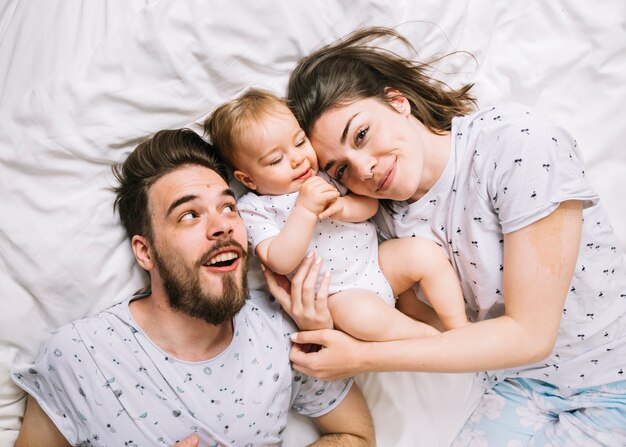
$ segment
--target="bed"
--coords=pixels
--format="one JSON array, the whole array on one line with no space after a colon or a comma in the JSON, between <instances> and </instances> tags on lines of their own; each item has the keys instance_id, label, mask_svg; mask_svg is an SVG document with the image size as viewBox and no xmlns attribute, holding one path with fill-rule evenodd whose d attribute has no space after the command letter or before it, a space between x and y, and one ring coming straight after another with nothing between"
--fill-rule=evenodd
<instances>
[{"instance_id":1,"label":"bed","mask_svg":"<svg viewBox=\"0 0 626 447\"><path fill-rule=\"evenodd\" d=\"M117 1L5 0L0 7L0 200L0 446L14 445L26 399L10 379L10 367L29 363L54 327L103 309L144 285L145 278L137 266L113 208L111 163L121 160L140 140L162 128L193 127L215 106L252 85L284 93L288 73L300 56L363 25L395 26L413 42L421 59L454 51L460 52L439 65L440 77L451 85L474 81L480 107L513 100L538 108L575 135L584 154L589 178L605 205L624 250L626 246L626 208L622 195L626 188L626 5L622 0L584 1L394 0L292 2L283 0L261 2L202 0L131 0ZM379 446L447 446L481 395L470 374L434 374L399 372L358 377L373 413ZM286 446L303 445L316 436L307 420L294 417L287 433Z\"/></svg>"}]
</instances>

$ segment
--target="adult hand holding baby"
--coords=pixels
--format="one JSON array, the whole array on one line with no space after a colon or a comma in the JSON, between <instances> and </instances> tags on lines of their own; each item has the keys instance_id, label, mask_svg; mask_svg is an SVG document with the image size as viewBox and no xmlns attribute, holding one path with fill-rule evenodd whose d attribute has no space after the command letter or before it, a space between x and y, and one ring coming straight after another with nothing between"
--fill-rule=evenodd
<instances>
[{"instance_id":1,"label":"adult hand holding baby","mask_svg":"<svg viewBox=\"0 0 626 447\"><path fill-rule=\"evenodd\" d=\"M270 293L276 298L283 308L292 318L301 330L309 330L333 328L333 321L327 304L328 290L330 282L330 272L324 273L320 285L316 291L316 284L322 264L322 258L317 256L311 251L304 259L290 282L285 276L277 274L265 267L262 268Z\"/></svg>"}]
</instances>

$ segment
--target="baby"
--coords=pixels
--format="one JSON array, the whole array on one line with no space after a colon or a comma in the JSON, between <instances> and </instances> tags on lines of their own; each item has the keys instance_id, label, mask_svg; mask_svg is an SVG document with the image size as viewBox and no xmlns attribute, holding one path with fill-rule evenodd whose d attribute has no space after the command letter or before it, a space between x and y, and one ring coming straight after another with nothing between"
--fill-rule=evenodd
<instances>
[{"instance_id":1,"label":"baby","mask_svg":"<svg viewBox=\"0 0 626 447\"><path fill-rule=\"evenodd\" d=\"M441 249L432 241L420 238L395 239L382 243L379 250L375 225L368 221L378 210L378 200L348 193L339 185L334 185L329 177L318 171L317 157L311 144L284 100L266 91L251 89L238 98L219 106L205 122L204 128L223 161L230 166L235 178L250 190L238 200L239 211L247 227L250 246L262 263L274 272L289 276L311 251L324 258L325 265L332 273L329 289L328 307L336 327L362 340L383 341L432 334L433 330L395 309L395 296L400 295L406 309L415 308L418 302L411 288L417 281L446 329L467 324L462 294L455 272Z\"/></svg>"}]
</instances>

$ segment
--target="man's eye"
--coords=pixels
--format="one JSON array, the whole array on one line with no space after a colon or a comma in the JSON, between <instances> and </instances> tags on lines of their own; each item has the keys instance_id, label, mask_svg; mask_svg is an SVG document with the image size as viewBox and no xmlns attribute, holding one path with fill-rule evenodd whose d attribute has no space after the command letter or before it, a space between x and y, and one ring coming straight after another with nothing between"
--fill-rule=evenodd
<instances>
[{"instance_id":1,"label":"man's eye","mask_svg":"<svg viewBox=\"0 0 626 447\"><path fill-rule=\"evenodd\" d=\"M271 165L271 166L279 164L282 161L283 157L284 156L280 156L279 158L273 160L268 164Z\"/></svg>"},{"instance_id":2,"label":"man's eye","mask_svg":"<svg viewBox=\"0 0 626 447\"><path fill-rule=\"evenodd\" d=\"M185 213L179 219L181 222L191 220L197 215L194 212L190 211Z\"/></svg>"}]
</instances>

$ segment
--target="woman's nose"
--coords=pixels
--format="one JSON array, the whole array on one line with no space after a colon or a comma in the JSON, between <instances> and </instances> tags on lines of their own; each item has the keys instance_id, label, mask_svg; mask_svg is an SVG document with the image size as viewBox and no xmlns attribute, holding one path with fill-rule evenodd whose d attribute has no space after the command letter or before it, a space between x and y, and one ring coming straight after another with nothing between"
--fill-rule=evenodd
<instances>
[{"instance_id":1,"label":"woman's nose","mask_svg":"<svg viewBox=\"0 0 626 447\"><path fill-rule=\"evenodd\" d=\"M363 157L362 159L356 160L354 164L355 164L360 180L366 180L370 179L374 177L374 168L376 164L375 159L371 157Z\"/></svg>"}]
</instances>

